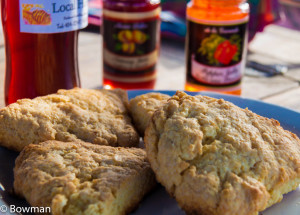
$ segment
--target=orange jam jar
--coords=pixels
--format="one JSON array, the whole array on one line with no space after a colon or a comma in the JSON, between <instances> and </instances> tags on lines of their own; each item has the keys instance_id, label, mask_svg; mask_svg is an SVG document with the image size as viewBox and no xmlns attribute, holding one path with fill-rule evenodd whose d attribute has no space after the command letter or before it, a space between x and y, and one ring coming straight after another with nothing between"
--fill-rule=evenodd
<instances>
[{"instance_id":1,"label":"orange jam jar","mask_svg":"<svg viewBox=\"0 0 300 215\"><path fill-rule=\"evenodd\" d=\"M246 0L191 0L187 7L187 25L186 48L186 79L185 90L192 91L200 91L204 90L237 95L241 95L241 83L243 71L245 68L245 60L248 30L247 25L249 17L249 6Z\"/></svg>"}]
</instances>

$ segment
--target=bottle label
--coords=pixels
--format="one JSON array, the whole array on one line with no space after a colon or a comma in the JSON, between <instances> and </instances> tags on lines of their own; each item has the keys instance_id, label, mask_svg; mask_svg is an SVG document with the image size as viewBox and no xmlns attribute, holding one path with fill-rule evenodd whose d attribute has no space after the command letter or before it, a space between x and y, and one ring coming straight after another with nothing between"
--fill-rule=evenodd
<instances>
[{"instance_id":1,"label":"bottle label","mask_svg":"<svg viewBox=\"0 0 300 215\"><path fill-rule=\"evenodd\" d=\"M227 22L217 22L205 23L198 20L188 20L188 53L187 51L188 61L187 69L188 73L188 78L194 80L191 82L209 85L227 85L234 84L240 81L244 64L243 56L245 55L245 43L247 40L246 36L247 26L247 19L245 20L241 20L237 23Z\"/></svg>"},{"instance_id":2,"label":"bottle label","mask_svg":"<svg viewBox=\"0 0 300 215\"><path fill-rule=\"evenodd\" d=\"M23 0L19 0L20 14L20 32L29 33L55 33L72 31L84 28L88 25L88 0Z\"/></svg>"},{"instance_id":3,"label":"bottle label","mask_svg":"<svg viewBox=\"0 0 300 215\"><path fill-rule=\"evenodd\" d=\"M131 13L119 12L108 10L103 10L103 33L104 49L103 53L104 65L104 73L110 73L110 77L113 75L127 75L131 74L140 75L146 73L153 72L158 58L160 20L159 21L160 8L155 9L155 10L147 12L133 12Z\"/></svg>"}]
</instances>

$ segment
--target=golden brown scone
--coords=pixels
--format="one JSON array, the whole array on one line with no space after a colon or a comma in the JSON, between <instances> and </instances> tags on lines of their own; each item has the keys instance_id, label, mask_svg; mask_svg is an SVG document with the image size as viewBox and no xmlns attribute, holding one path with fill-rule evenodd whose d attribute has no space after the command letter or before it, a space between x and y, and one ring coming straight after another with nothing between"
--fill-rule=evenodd
<instances>
[{"instance_id":1,"label":"golden brown scone","mask_svg":"<svg viewBox=\"0 0 300 215\"><path fill-rule=\"evenodd\" d=\"M296 135L283 129L278 121L260 116L246 109L242 109L221 99L216 99L203 96L191 97L182 92L177 92L162 109L155 112L146 132L145 137L147 156L159 182L163 184L169 193L174 196L181 207L189 214L216 215L253 215L282 200L282 195L298 187L300 180L300 140Z\"/></svg>"},{"instance_id":2,"label":"golden brown scone","mask_svg":"<svg viewBox=\"0 0 300 215\"><path fill-rule=\"evenodd\" d=\"M130 100L129 105L129 109L135 125L140 134L143 136L151 117L152 117L153 113L164 104L165 104L170 97L169 95L158 93L148 93L136 97Z\"/></svg>"},{"instance_id":3,"label":"golden brown scone","mask_svg":"<svg viewBox=\"0 0 300 215\"><path fill-rule=\"evenodd\" d=\"M120 215L128 213L137 206L145 194L151 190L156 184L154 175L146 158L146 154L144 149L103 146L80 142L69 142L47 141L39 144L31 144L25 147L16 160L16 164L14 170L14 189L17 195L23 196L33 207L51 207L51 211L53 215L79 215L83 214L104 215Z\"/></svg>"},{"instance_id":4,"label":"golden brown scone","mask_svg":"<svg viewBox=\"0 0 300 215\"><path fill-rule=\"evenodd\" d=\"M136 146L139 142L139 136L132 124L126 106L128 102L126 91L120 90L93 90L76 88L71 90L59 90L56 94L40 97L33 99L23 99L0 110L0 145L14 150L21 151L28 144L42 142L48 140L70 141L81 140L101 145L120 146Z\"/></svg>"}]
</instances>

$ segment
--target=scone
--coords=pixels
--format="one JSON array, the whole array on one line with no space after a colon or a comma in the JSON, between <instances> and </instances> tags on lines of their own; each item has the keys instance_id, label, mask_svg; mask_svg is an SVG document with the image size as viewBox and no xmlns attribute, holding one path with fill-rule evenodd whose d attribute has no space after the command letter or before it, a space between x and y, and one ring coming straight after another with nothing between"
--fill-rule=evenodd
<instances>
[{"instance_id":1,"label":"scone","mask_svg":"<svg viewBox=\"0 0 300 215\"><path fill-rule=\"evenodd\" d=\"M146 158L146 154L144 149L103 146L80 142L69 142L47 141L39 144L31 144L25 147L16 160L16 164L14 170L14 189L16 194L24 197L33 207L51 207L51 213L54 215L79 215L83 214L104 215L120 215L128 213L137 206L145 194L151 190L156 184L154 175Z\"/></svg>"},{"instance_id":2,"label":"scone","mask_svg":"<svg viewBox=\"0 0 300 215\"><path fill-rule=\"evenodd\" d=\"M23 99L0 110L0 146L4 146L8 148L20 151L28 144L42 142L47 140L72 141L80 140L100 145L121 146L136 146L139 142L139 135L132 125L130 117L127 110L128 101L126 92L122 90L93 90L76 88L71 90L59 90L56 94L40 97L33 99Z\"/></svg>"},{"instance_id":3,"label":"scone","mask_svg":"<svg viewBox=\"0 0 300 215\"><path fill-rule=\"evenodd\" d=\"M189 96L182 92L177 92L162 109L155 112L145 134L146 150L149 161L158 181L163 185L170 194L174 196L181 207L189 214L216 215L254 215L281 200L284 194L297 188L300 182L300 140L296 135L283 129L278 121L260 116L246 109L242 109L221 99L216 99L203 96Z\"/></svg>"},{"instance_id":4,"label":"scone","mask_svg":"<svg viewBox=\"0 0 300 215\"><path fill-rule=\"evenodd\" d=\"M159 93L148 93L136 97L130 100L129 105L129 109L135 125L140 134L143 136L146 128L152 116L156 109L160 108L164 103L166 103L170 96L165 94Z\"/></svg>"}]
</instances>

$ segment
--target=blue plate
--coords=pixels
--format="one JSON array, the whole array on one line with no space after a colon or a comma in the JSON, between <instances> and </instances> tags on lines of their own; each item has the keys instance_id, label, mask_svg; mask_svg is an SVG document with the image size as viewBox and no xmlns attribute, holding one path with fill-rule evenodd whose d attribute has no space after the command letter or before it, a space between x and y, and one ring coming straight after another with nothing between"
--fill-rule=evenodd
<instances>
[{"instance_id":1,"label":"blue plate","mask_svg":"<svg viewBox=\"0 0 300 215\"><path fill-rule=\"evenodd\" d=\"M222 99L229 101L242 108L247 108L260 115L278 120L284 128L293 132L300 136L300 113L292 110L258 101L234 96L224 95L208 92L187 92L191 95L204 95ZM8 150L0 146L0 214L11 214L8 213L10 205L14 205L17 207L29 207L28 203L23 199L21 199L13 195L13 170L15 159L18 155L18 153ZM184 213L178 206L175 200L170 197L166 192L163 187L159 187L151 193L145 198L137 209L131 214L136 215L184 215ZM300 215L300 187L298 189L287 194L286 194L281 202L260 213L260 215ZM128 91L129 98L131 99L136 96L154 91L144 91L138 90L136 91ZM167 94L171 96L175 94L175 91L155 91L156 92ZM5 209L8 209L5 213Z\"/></svg>"}]
</instances>

